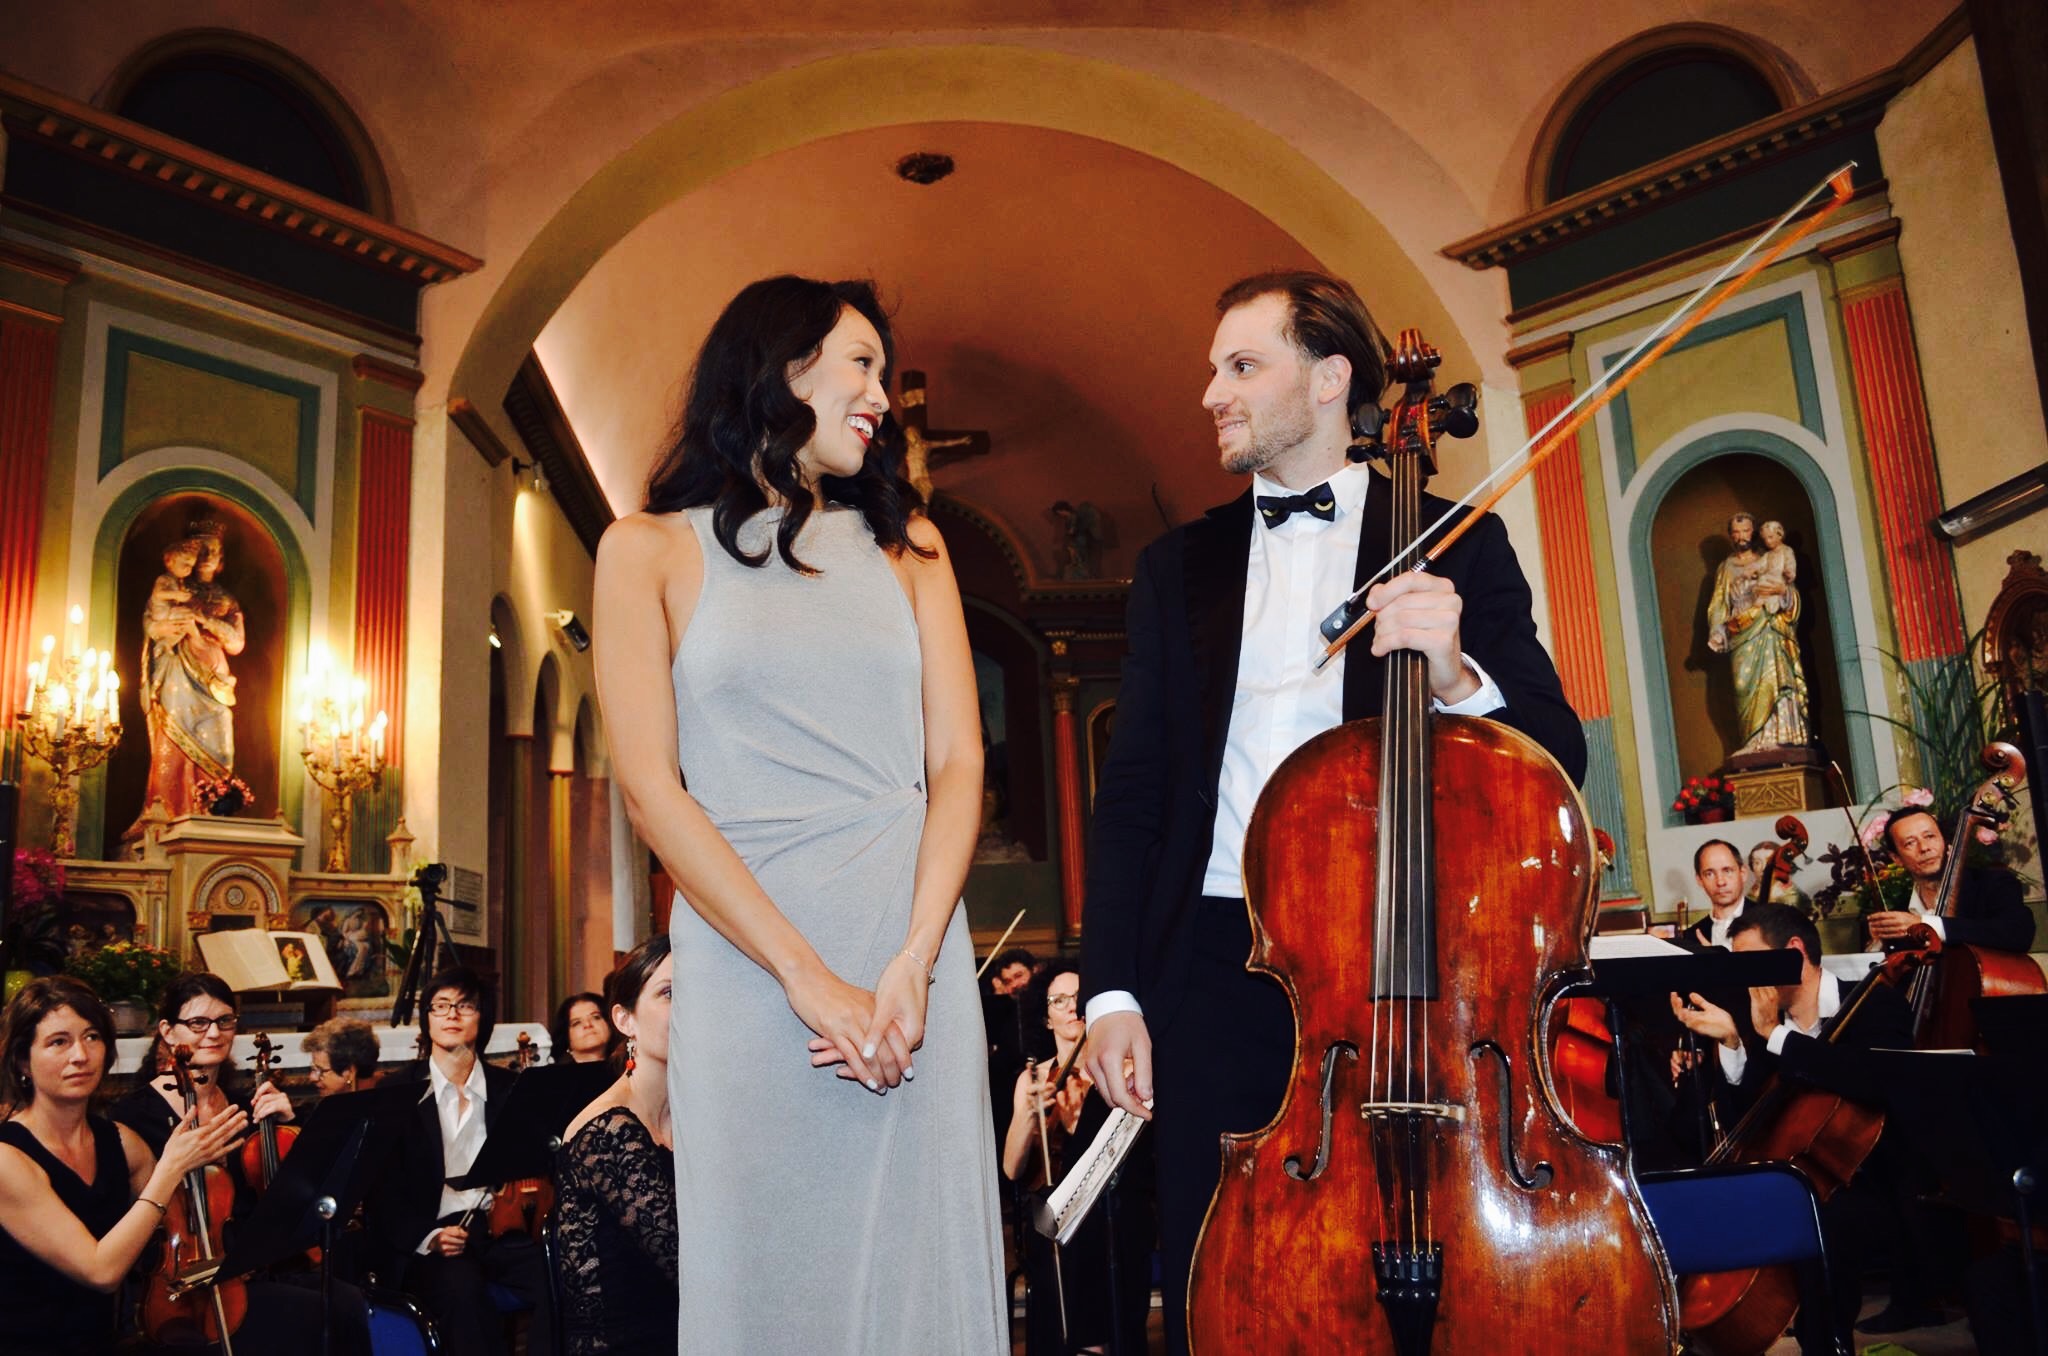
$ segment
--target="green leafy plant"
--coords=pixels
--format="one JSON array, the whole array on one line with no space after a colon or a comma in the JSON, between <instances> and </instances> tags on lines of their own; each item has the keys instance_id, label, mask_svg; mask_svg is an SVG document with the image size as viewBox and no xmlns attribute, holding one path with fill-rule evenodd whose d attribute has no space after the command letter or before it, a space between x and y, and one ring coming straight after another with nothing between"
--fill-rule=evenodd
<instances>
[{"instance_id":1,"label":"green leafy plant","mask_svg":"<svg viewBox=\"0 0 2048 1356\"><path fill-rule=\"evenodd\" d=\"M1996 740L2010 739L2017 727L1999 682L1981 674L1975 659L1984 636L1981 630L1969 637L1960 653L1912 666L1890 651L1879 652L1900 677L1912 714L1907 720L1868 711L1848 711L1883 722L1904 733L1916 753L1924 786L1931 795L1928 807L1944 825L1951 825L1987 775L1980 761L1984 746Z\"/></svg>"},{"instance_id":2,"label":"green leafy plant","mask_svg":"<svg viewBox=\"0 0 2048 1356\"><path fill-rule=\"evenodd\" d=\"M153 1008L168 985L184 971L174 952L144 943L116 942L84 950L66 962L65 972L88 984L105 1002L136 1001Z\"/></svg>"}]
</instances>

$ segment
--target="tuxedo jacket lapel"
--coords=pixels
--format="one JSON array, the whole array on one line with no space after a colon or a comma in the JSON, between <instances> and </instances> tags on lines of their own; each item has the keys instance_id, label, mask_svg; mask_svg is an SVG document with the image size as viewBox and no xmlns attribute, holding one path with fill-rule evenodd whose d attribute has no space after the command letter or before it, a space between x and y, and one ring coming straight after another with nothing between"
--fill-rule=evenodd
<instances>
[{"instance_id":1,"label":"tuxedo jacket lapel","mask_svg":"<svg viewBox=\"0 0 2048 1356\"><path fill-rule=\"evenodd\" d=\"M1380 714L1383 705L1384 665L1370 653L1373 626L1368 625L1348 644L1344 652L1343 715L1347 721ZM1352 586L1354 590L1384 567L1393 550L1390 494L1386 478L1375 474L1364 501L1357 561Z\"/></svg>"},{"instance_id":2,"label":"tuxedo jacket lapel","mask_svg":"<svg viewBox=\"0 0 2048 1356\"><path fill-rule=\"evenodd\" d=\"M1196 678L1199 685L1204 761L1203 798L1213 806L1232 708L1241 646L1252 516L1252 493L1248 490L1233 501L1211 511L1187 531L1183 575Z\"/></svg>"}]
</instances>

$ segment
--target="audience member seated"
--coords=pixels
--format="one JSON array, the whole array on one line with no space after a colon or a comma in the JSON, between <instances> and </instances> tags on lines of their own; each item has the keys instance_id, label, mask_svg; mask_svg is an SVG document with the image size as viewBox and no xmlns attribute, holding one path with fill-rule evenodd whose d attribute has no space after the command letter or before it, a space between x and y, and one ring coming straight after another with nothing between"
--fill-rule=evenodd
<instances>
[{"instance_id":1,"label":"audience member seated","mask_svg":"<svg viewBox=\"0 0 2048 1356\"><path fill-rule=\"evenodd\" d=\"M610 1056L620 1037L607 1016L605 1000L596 993L585 992L572 995L559 1005L550 1024L552 1058L554 1062L595 1063Z\"/></svg>"},{"instance_id":2,"label":"audience member seated","mask_svg":"<svg viewBox=\"0 0 2048 1356\"><path fill-rule=\"evenodd\" d=\"M370 1088L376 1084L380 1050L373 1028L368 1023L346 1018L336 1018L319 1025L303 1039L302 1048L308 1056L313 1087L320 1097Z\"/></svg>"},{"instance_id":3,"label":"audience member seated","mask_svg":"<svg viewBox=\"0 0 2048 1356\"><path fill-rule=\"evenodd\" d=\"M567 1351L574 1356L673 1349L678 1313L677 1201L667 1079L667 1051L673 975L669 939L665 932L640 943L610 980L611 1023L623 1036L618 1079L570 1121L557 1165L556 1238Z\"/></svg>"},{"instance_id":4,"label":"audience member seated","mask_svg":"<svg viewBox=\"0 0 2048 1356\"><path fill-rule=\"evenodd\" d=\"M242 1108L223 1104L170 1130L155 1153L136 1132L90 1110L115 1050L113 1023L107 1008L86 986L67 977L33 979L13 998L0 1021L0 1261L0 1329L6 1350L28 1356L79 1356L111 1350L116 1340L116 1290L156 1232L170 1198L187 1172L226 1156L249 1124Z\"/></svg>"},{"instance_id":5,"label":"audience member seated","mask_svg":"<svg viewBox=\"0 0 2048 1356\"><path fill-rule=\"evenodd\" d=\"M475 971L459 965L430 978L421 994L420 1019L428 1054L423 1068L410 1075L422 1088L414 1119L374 1184L365 1205L365 1220L379 1277L411 1294L433 1318L448 1356L508 1354L505 1319L490 1296L497 1285L532 1312L525 1345L530 1356L547 1356L551 1349L552 1312L544 1260L538 1245L526 1237L491 1238L483 1225L489 1193L483 1188L459 1190L446 1183L468 1173L517 1075L481 1060L495 1021L495 994Z\"/></svg>"}]
</instances>

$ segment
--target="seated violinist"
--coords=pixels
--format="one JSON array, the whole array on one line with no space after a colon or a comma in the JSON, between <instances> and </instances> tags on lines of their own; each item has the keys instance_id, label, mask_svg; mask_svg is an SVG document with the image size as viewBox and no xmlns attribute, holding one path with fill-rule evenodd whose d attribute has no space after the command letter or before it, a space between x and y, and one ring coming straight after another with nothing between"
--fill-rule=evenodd
<instances>
[{"instance_id":1,"label":"seated violinist","mask_svg":"<svg viewBox=\"0 0 2048 1356\"><path fill-rule=\"evenodd\" d=\"M376 1272L417 1299L435 1321L444 1351L453 1356L508 1352L504 1319L490 1296L490 1286L501 1287L533 1310L525 1349L534 1356L549 1356L552 1324L550 1295L544 1260L538 1245L525 1235L493 1238L488 1228L488 1190L458 1189L447 1183L469 1171L517 1075L486 1063L480 1058L495 1023L495 995L474 970L456 965L429 979L421 992L420 1021L428 1052L424 1070L412 1076L422 1088L416 1112L364 1205Z\"/></svg>"},{"instance_id":2,"label":"seated violinist","mask_svg":"<svg viewBox=\"0 0 2048 1356\"><path fill-rule=\"evenodd\" d=\"M1941 822L1926 808L1910 804L1891 815L1883 830L1892 854L1914 879L1914 893L1907 909L1879 911L1867 915L1872 940L1880 948L1903 937L1912 924L1925 921L1945 942L2007 952L2026 952L2031 945L2036 927L2019 879L2004 868L1964 865L1960 874L1950 917L1939 917L1939 887L1949 851Z\"/></svg>"},{"instance_id":3,"label":"seated violinist","mask_svg":"<svg viewBox=\"0 0 2048 1356\"><path fill-rule=\"evenodd\" d=\"M1867 1106L1881 1106L1885 1092L1858 1055L1863 1051L1911 1047L1911 1010L1897 990L1877 980L1865 994L1851 1023L1833 1040L1826 1039L1848 996L1843 984L1820 966L1820 938L1812 921L1788 905L1750 905L1731 929L1731 949L1739 953L1791 948L1801 955L1798 982L1750 989L1751 1022L1762 1041L1746 1044L1733 1015L1698 994L1670 999L1680 1023L1719 1046L1708 1070L1719 1077L1727 1094L1721 1122L1732 1129L1775 1076L1794 1084L1810 1084ZM1864 1275L1880 1250L1890 1249L1893 1303L1900 1313L1925 1311L1914 1285L1923 1267L1908 1258L1897 1184L1905 1170L1887 1141L1881 1139L1853 1180L1820 1207L1834 1290L1827 1306L1803 1303L1794 1329L1805 1352L1833 1351L1833 1332L1848 1330L1861 1306Z\"/></svg>"},{"instance_id":4,"label":"seated violinist","mask_svg":"<svg viewBox=\"0 0 2048 1356\"><path fill-rule=\"evenodd\" d=\"M189 1051L189 1072L199 1113L209 1119L232 1107L245 1111L252 1127L269 1117L285 1123L294 1118L290 1100L274 1081L247 1092L239 1083L231 1051L240 1019L235 993L216 975L194 971L170 983L161 1002L156 1039L150 1058L159 1075L113 1103L108 1114L159 1153L185 1114L183 1099L171 1070L173 1051ZM285 1350L309 1331L318 1333L321 1310L317 1273L301 1267L289 1273L252 1277L247 1281L248 1315L234 1336L242 1350ZM368 1311L359 1290L338 1282L333 1293L335 1350L369 1352ZM233 1207L224 1226L224 1238L232 1240L236 1226L255 1212L261 1188L244 1169L244 1154L236 1153L224 1165L233 1187Z\"/></svg>"},{"instance_id":5,"label":"seated violinist","mask_svg":"<svg viewBox=\"0 0 2048 1356\"><path fill-rule=\"evenodd\" d=\"M91 989L71 978L32 979L13 999L0 1022L0 1247L0 1328L8 1351L31 1356L105 1352L115 1345L116 1290L156 1232L185 1173L222 1158L248 1126L245 1112L230 1105L177 1124L155 1154L139 1135L90 1110L115 1050L112 1016Z\"/></svg>"}]
</instances>

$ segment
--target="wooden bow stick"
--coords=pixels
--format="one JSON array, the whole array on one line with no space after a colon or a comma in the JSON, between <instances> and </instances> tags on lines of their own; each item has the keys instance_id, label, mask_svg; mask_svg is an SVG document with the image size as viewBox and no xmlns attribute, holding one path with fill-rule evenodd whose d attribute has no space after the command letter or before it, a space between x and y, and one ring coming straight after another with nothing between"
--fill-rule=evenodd
<instances>
[{"instance_id":1,"label":"wooden bow stick","mask_svg":"<svg viewBox=\"0 0 2048 1356\"><path fill-rule=\"evenodd\" d=\"M1326 644L1315 665L1320 670L1378 615L1362 606L1367 593L1460 511L1471 510L1408 569L1423 573L1520 481L1713 312L1814 231L1851 199L1853 160L1813 188L1630 351L1506 460L1375 573L1319 625ZM1833 199L1766 251L1765 246L1820 197L1831 192Z\"/></svg>"}]
</instances>

